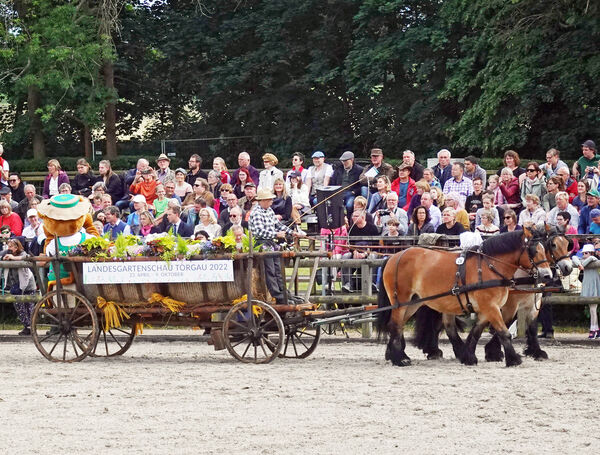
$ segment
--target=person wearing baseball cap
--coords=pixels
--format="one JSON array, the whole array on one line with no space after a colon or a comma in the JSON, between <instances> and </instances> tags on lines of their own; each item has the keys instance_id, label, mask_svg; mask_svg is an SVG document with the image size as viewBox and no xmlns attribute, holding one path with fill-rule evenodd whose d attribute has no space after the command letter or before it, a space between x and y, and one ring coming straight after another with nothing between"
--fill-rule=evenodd
<instances>
[{"instance_id":1,"label":"person wearing baseball cap","mask_svg":"<svg viewBox=\"0 0 600 455\"><path fill-rule=\"evenodd\" d=\"M365 167L364 168L360 176L361 180L365 175L369 178L361 181L361 195L369 200L370 200L371 195L377 193L376 181L378 176L383 175L387 176L391 182L395 179L397 175L394 169L394 167L384 161L384 156L381 148L372 148L370 154L371 164Z\"/></svg>"},{"instance_id":2,"label":"person wearing baseball cap","mask_svg":"<svg viewBox=\"0 0 600 455\"><path fill-rule=\"evenodd\" d=\"M573 174L577 179L586 178L593 178L595 173L599 173L598 168L598 163L600 160L600 155L597 154L597 150L595 142L592 140L586 140L581 144L582 150L582 155L573 165Z\"/></svg>"},{"instance_id":3,"label":"person wearing baseball cap","mask_svg":"<svg viewBox=\"0 0 600 455\"><path fill-rule=\"evenodd\" d=\"M329 164L325 163L325 154L321 151L316 151L312 153L313 166L309 166L306 182L310 189L309 194L309 199L312 206L317 204L316 190L329 185L330 180L333 174L333 167Z\"/></svg>"},{"instance_id":4,"label":"person wearing baseball cap","mask_svg":"<svg viewBox=\"0 0 600 455\"><path fill-rule=\"evenodd\" d=\"M175 181L175 172L169 169L170 163L170 159L165 153L161 153L156 161L158 167L157 172L157 177L160 182L164 184L168 181Z\"/></svg>"},{"instance_id":5,"label":"person wearing baseball cap","mask_svg":"<svg viewBox=\"0 0 600 455\"><path fill-rule=\"evenodd\" d=\"M597 189L592 189L587 192L586 197L586 205L582 207L579 214L578 234L586 234L590 233L590 229L592 222L591 212L595 209L599 208L600 194Z\"/></svg>"},{"instance_id":6,"label":"person wearing baseball cap","mask_svg":"<svg viewBox=\"0 0 600 455\"><path fill-rule=\"evenodd\" d=\"M285 239L286 235L291 235L295 237L304 237L305 234L293 230L279 221L276 217L271 207L275 196L272 191L266 188L259 189L255 199L258 203L252 208L249 219L248 225L257 245L262 245L264 250L278 251L279 247L277 243L277 239ZM265 281L270 294L275 300L277 304L284 304L286 300L285 295L286 289L282 279L280 259L278 256L263 257L265 269Z\"/></svg>"},{"instance_id":7,"label":"person wearing baseball cap","mask_svg":"<svg viewBox=\"0 0 600 455\"><path fill-rule=\"evenodd\" d=\"M340 156L339 160L343 164L335 169L333 175L330 180L330 184L340 186L344 189L343 194L344 200L344 204L346 208L348 219L350 219L353 209L355 197L361 194L361 176L363 169L363 167L355 163L354 154L350 151L346 151Z\"/></svg>"}]
</instances>

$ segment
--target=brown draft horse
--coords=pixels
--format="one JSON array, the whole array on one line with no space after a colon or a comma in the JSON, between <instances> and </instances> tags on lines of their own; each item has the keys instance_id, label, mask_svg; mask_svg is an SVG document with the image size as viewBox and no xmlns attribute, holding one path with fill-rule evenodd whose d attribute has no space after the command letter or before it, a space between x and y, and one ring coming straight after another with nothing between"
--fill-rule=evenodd
<instances>
[{"instance_id":1,"label":"brown draft horse","mask_svg":"<svg viewBox=\"0 0 600 455\"><path fill-rule=\"evenodd\" d=\"M526 316L527 329L526 334L526 346L524 354L537 360L548 359L547 353L541 349L537 336L537 318L541 301L541 294L528 293L509 291L508 299L501 310L504 321L507 326L511 324L518 310L522 309ZM572 265L569 253L572 249L572 242L560 231L548 225L531 228L533 235L532 241L541 241L544 245L547 259L564 277L572 272ZM442 318L441 314L427 307L422 307L415 316L415 344L425 352L429 359L441 357L442 354L438 347L439 334L442 328ZM454 315L445 315L443 319L443 323L457 357L462 360L463 356L464 344L457 331L457 326L462 325L462 321L458 320ZM490 341L485 345L485 357L487 361L502 361L504 357L498 336L491 330L493 335ZM515 274L515 278L527 277L528 273L520 269ZM472 344L471 349L476 349ZM559 279L558 274L555 278Z\"/></svg>"},{"instance_id":2,"label":"brown draft horse","mask_svg":"<svg viewBox=\"0 0 600 455\"><path fill-rule=\"evenodd\" d=\"M445 315L461 315L468 301L479 317L478 323L473 329L462 352L457 352L460 347L453 345L455 352L465 364L476 364L477 360L469 345L475 344L488 323L494 328L504 349L507 366L520 365L521 359L512 346L511 337L500 310L508 298L508 288L504 286L475 289L468 292L468 300L465 294L453 295L449 291L456 286L457 261L460 253L413 247L389 257L384 268L379 295L379 308L398 303L399 307L379 313L378 328L390 334L385 357L397 366L408 366L411 362L405 351L406 344L403 331L405 324L423 304ZM542 278L552 278L552 272L546 258L545 249L541 242L530 242L533 236L531 229L525 228L521 231L502 234L486 239L477 251L471 251L466 259L464 284L469 285L497 280L510 281L518 268L529 269L536 267Z\"/></svg>"}]
</instances>

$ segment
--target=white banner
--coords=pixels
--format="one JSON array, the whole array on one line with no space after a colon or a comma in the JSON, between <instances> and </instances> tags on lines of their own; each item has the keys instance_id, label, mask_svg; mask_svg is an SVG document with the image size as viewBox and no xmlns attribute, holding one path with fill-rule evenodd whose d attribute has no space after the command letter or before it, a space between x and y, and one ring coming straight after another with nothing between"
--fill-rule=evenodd
<instances>
[{"instance_id":1,"label":"white banner","mask_svg":"<svg viewBox=\"0 0 600 455\"><path fill-rule=\"evenodd\" d=\"M234 282L233 260L194 260L192 261L173 261L169 263L162 261L100 262L83 263L83 284L143 283L167 283L190 282Z\"/></svg>"}]
</instances>

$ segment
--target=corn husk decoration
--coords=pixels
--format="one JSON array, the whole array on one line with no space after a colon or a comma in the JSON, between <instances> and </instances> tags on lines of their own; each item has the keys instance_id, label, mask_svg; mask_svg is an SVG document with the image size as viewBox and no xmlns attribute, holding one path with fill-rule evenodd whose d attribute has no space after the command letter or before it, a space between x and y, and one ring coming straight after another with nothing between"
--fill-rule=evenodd
<instances>
[{"instance_id":1,"label":"corn husk decoration","mask_svg":"<svg viewBox=\"0 0 600 455\"><path fill-rule=\"evenodd\" d=\"M179 312L186 306L185 302L178 301L169 297L164 296L158 293L152 293L148 300L149 303L160 303L164 307L168 309L173 313Z\"/></svg>"},{"instance_id":2,"label":"corn husk decoration","mask_svg":"<svg viewBox=\"0 0 600 455\"><path fill-rule=\"evenodd\" d=\"M125 319L130 319L129 314L124 310L116 303L112 301L108 301L101 297L97 297L97 307L103 311L104 317L104 331L107 332L114 328L121 327L121 321Z\"/></svg>"}]
</instances>

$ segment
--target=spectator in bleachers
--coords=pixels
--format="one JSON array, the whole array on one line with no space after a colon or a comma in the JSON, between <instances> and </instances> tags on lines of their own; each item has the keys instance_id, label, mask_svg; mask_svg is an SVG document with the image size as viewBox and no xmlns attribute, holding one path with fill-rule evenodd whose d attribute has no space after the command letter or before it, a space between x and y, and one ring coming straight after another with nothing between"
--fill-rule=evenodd
<instances>
[{"instance_id":1,"label":"spectator in bleachers","mask_svg":"<svg viewBox=\"0 0 600 455\"><path fill-rule=\"evenodd\" d=\"M112 196L111 198L110 194L105 193L101 195L102 205L102 209L106 208L112 205L113 205L112 200Z\"/></svg>"},{"instance_id":2,"label":"spectator in bleachers","mask_svg":"<svg viewBox=\"0 0 600 455\"><path fill-rule=\"evenodd\" d=\"M128 216L126 222L129 227L132 234L138 235L140 230L140 217L141 213L148 210L147 202L144 196L140 194L136 194L132 199L133 206L133 210Z\"/></svg>"},{"instance_id":3,"label":"spectator in bleachers","mask_svg":"<svg viewBox=\"0 0 600 455\"><path fill-rule=\"evenodd\" d=\"M350 252L344 254L342 258L364 259L368 258L370 254L370 247L375 244L373 240L353 240L353 237L378 236L379 235L377 227L366 219L366 212L363 210L354 210L352 216L352 223L348 232L350 243L351 243ZM342 268L342 280L343 282L342 289L347 292L353 292L355 288L353 276L358 269Z\"/></svg>"},{"instance_id":4,"label":"spectator in bleachers","mask_svg":"<svg viewBox=\"0 0 600 455\"><path fill-rule=\"evenodd\" d=\"M573 199L572 204L576 209L580 212L582 208L587 204L587 193L590 189L589 184L586 179L578 182L577 187L578 195Z\"/></svg>"},{"instance_id":5,"label":"spectator in bleachers","mask_svg":"<svg viewBox=\"0 0 600 455\"><path fill-rule=\"evenodd\" d=\"M591 221L589 229L590 233L596 235L600 234L600 208L595 208L590 211L590 217Z\"/></svg>"},{"instance_id":6,"label":"spectator in bleachers","mask_svg":"<svg viewBox=\"0 0 600 455\"><path fill-rule=\"evenodd\" d=\"M149 211L145 210L139 214L139 221L140 221L138 234L137 235L141 237L145 237L149 234L155 232L154 225L155 221L153 215Z\"/></svg>"},{"instance_id":7,"label":"spectator in bleachers","mask_svg":"<svg viewBox=\"0 0 600 455\"><path fill-rule=\"evenodd\" d=\"M519 190L519 179L513 175L513 172L510 168L506 167L502 169L501 174L499 187L506 202L506 207L514 210L518 213L523 208Z\"/></svg>"},{"instance_id":8,"label":"spectator in bleachers","mask_svg":"<svg viewBox=\"0 0 600 455\"><path fill-rule=\"evenodd\" d=\"M360 178L363 168L359 165L355 163L354 155L351 151L346 151L340 156L339 160L342 164L342 166L337 166L330 180L330 185L338 185L344 188L343 196L346 209L349 217L351 215L353 208L354 198L360 195Z\"/></svg>"},{"instance_id":9,"label":"spectator in bleachers","mask_svg":"<svg viewBox=\"0 0 600 455\"><path fill-rule=\"evenodd\" d=\"M368 223L374 223L374 218L372 214L367 211L367 199L361 196L357 196L354 201L353 206L353 211L361 211L365 212L365 217Z\"/></svg>"},{"instance_id":10,"label":"spectator in bleachers","mask_svg":"<svg viewBox=\"0 0 600 455\"><path fill-rule=\"evenodd\" d=\"M308 177L308 169L304 168L304 164L305 158L303 154L299 152L297 152L292 155L292 167L287 173L285 177L286 188L289 188L290 184L290 175L294 172L299 173L302 183L305 185Z\"/></svg>"},{"instance_id":11,"label":"spectator in bleachers","mask_svg":"<svg viewBox=\"0 0 600 455\"><path fill-rule=\"evenodd\" d=\"M194 154L189 157L188 164L189 170L186 176L186 182L192 186L194 185L197 180L201 178L206 179L208 174L201 169L202 162L202 158L198 154Z\"/></svg>"},{"instance_id":12,"label":"spectator in bleachers","mask_svg":"<svg viewBox=\"0 0 600 455\"><path fill-rule=\"evenodd\" d=\"M423 172L423 180L424 180L429 184L430 188L438 187L438 188L442 189L441 185L439 181L435 176L433 170L429 168L425 168Z\"/></svg>"},{"instance_id":13,"label":"spectator in bleachers","mask_svg":"<svg viewBox=\"0 0 600 455\"><path fill-rule=\"evenodd\" d=\"M376 178L376 192L371 195L370 201L368 205L368 212L373 214L377 211L386 208L386 199L388 194L391 190L391 182L387 176L388 175L381 175Z\"/></svg>"},{"instance_id":14,"label":"spectator in bleachers","mask_svg":"<svg viewBox=\"0 0 600 455\"><path fill-rule=\"evenodd\" d=\"M481 179L482 183L482 187L486 187L485 186L487 179L487 175L485 170L478 165L478 159L471 154L464 159L464 165L465 167L464 176L468 178L472 181L477 178Z\"/></svg>"},{"instance_id":15,"label":"spectator in bleachers","mask_svg":"<svg viewBox=\"0 0 600 455\"><path fill-rule=\"evenodd\" d=\"M127 171L124 175L122 179L122 185L123 187L122 192L123 196L114 203L119 209L123 210L127 209L130 205L130 200L132 196L129 191L129 188L135 180L137 176L141 175L142 171L150 167L148 160L144 158L139 158L136 164L136 167ZM95 191L92 189L92 193Z\"/></svg>"},{"instance_id":16,"label":"spectator in bleachers","mask_svg":"<svg viewBox=\"0 0 600 455\"><path fill-rule=\"evenodd\" d=\"M234 187L234 192L238 198L238 199L244 197L244 191L246 184L251 183L255 185L258 183L253 181L250 175L249 170L241 168L236 176Z\"/></svg>"},{"instance_id":17,"label":"spectator in bleachers","mask_svg":"<svg viewBox=\"0 0 600 455\"><path fill-rule=\"evenodd\" d=\"M435 229L431 222L430 215L428 209L422 205L415 208L411 217L411 222L408 227L407 235L412 236L417 236L423 233L434 233Z\"/></svg>"},{"instance_id":18,"label":"spectator in bleachers","mask_svg":"<svg viewBox=\"0 0 600 455\"><path fill-rule=\"evenodd\" d=\"M3 273L4 290L14 295L31 294L35 293L36 287L34 277L30 269L27 268L11 269L6 268ZM7 241L6 249L0 252L0 259L5 260L21 261L28 257L20 241L16 239L11 239ZM31 335L30 329L32 312L35 306L34 302L13 303L19 319L25 328L18 335Z\"/></svg>"},{"instance_id":19,"label":"spectator in bleachers","mask_svg":"<svg viewBox=\"0 0 600 455\"><path fill-rule=\"evenodd\" d=\"M520 164L520 158L517 152L513 150L507 150L504 154L503 163L504 167L497 171L497 175L501 177L502 182L502 171L507 168L512 171L512 176L518 179L518 185L525 176L525 169L519 166Z\"/></svg>"},{"instance_id":20,"label":"spectator in bleachers","mask_svg":"<svg viewBox=\"0 0 600 455\"><path fill-rule=\"evenodd\" d=\"M569 170L564 168L561 168L556 171L556 175L560 177L563 181L565 187L565 191L569 194L569 200L571 203L578 194L577 181L570 177Z\"/></svg>"},{"instance_id":21,"label":"spectator in bleachers","mask_svg":"<svg viewBox=\"0 0 600 455\"><path fill-rule=\"evenodd\" d=\"M520 184L520 192L521 202L525 204L526 195L535 194L538 198L541 201L546 192L545 182L539 178L540 170L539 165L535 162L529 162L526 167L526 176Z\"/></svg>"},{"instance_id":22,"label":"spectator in bleachers","mask_svg":"<svg viewBox=\"0 0 600 455\"><path fill-rule=\"evenodd\" d=\"M452 178L452 173L451 154L449 150L445 149L441 149L437 154L438 162L432 169L435 177L439 183L441 188L443 189L446 181Z\"/></svg>"},{"instance_id":23,"label":"spectator in bleachers","mask_svg":"<svg viewBox=\"0 0 600 455\"><path fill-rule=\"evenodd\" d=\"M213 160L213 169L218 173L221 184L231 184L232 182L231 175L229 174L227 166L223 158L219 157L215 157Z\"/></svg>"},{"instance_id":24,"label":"spectator in bleachers","mask_svg":"<svg viewBox=\"0 0 600 455\"><path fill-rule=\"evenodd\" d=\"M493 224L494 215L488 210L484 210L481 214L481 224L475 227L477 231L483 234L496 234L499 232L499 228Z\"/></svg>"},{"instance_id":25,"label":"spectator in bleachers","mask_svg":"<svg viewBox=\"0 0 600 455\"><path fill-rule=\"evenodd\" d=\"M388 228L387 222L392 218L396 219L398 223L398 227L399 235L405 235L408 228L408 217L406 212L398 206L398 196L395 192L391 191L386 198L386 205L385 209L380 210L375 213L374 220L375 225L382 231L382 235L386 235Z\"/></svg>"},{"instance_id":26,"label":"spectator in bleachers","mask_svg":"<svg viewBox=\"0 0 600 455\"><path fill-rule=\"evenodd\" d=\"M576 209L573 205L569 204L568 198L568 194L563 191L556 194L556 205L553 209L548 212L547 217L547 222L554 226L558 226L557 218L558 214L564 212L568 212L570 216L569 217L570 223L576 230L579 223L579 214Z\"/></svg>"},{"instance_id":27,"label":"spectator in bleachers","mask_svg":"<svg viewBox=\"0 0 600 455\"><path fill-rule=\"evenodd\" d=\"M494 217L493 222L496 226L500 227L500 215L498 209L494 206L492 193L487 192L482 195L482 208L478 209L476 213L475 220L475 226L481 225L481 215L484 210L490 211Z\"/></svg>"},{"instance_id":28,"label":"spectator in bleachers","mask_svg":"<svg viewBox=\"0 0 600 455\"><path fill-rule=\"evenodd\" d=\"M120 234L127 235L131 234L130 226L121 220L120 216L121 214L119 209L115 206L110 206L104 210L106 221L104 227L103 234L110 233L110 239L113 240Z\"/></svg>"},{"instance_id":29,"label":"spectator in bleachers","mask_svg":"<svg viewBox=\"0 0 600 455\"><path fill-rule=\"evenodd\" d=\"M361 173L360 178L366 177L367 172L370 177L362 180L361 189L361 195L367 198L370 203L370 198L378 192L377 183L378 176L386 176L391 183L396 177L393 166L385 162L384 161L384 156L381 148L372 148L370 154L371 160L371 164L364 167Z\"/></svg>"},{"instance_id":30,"label":"spectator in bleachers","mask_svg":"<svg viewBox=\"0 0 600 455\"><path fill-rule=\"evenodd\" d=\"M596 297L600 296L600 273L599 275L600 261L596 256L593 244L585 244L582 249L582 260L577 255L573 256L573 264L584 272L580 296L584 297ZM590 331L588 337L589 339L600 338L600 330L598 324L597 304L589 304L590 322Z\"/></svg>"},{"instance_id":31,"label":"spectator in bleachers","mask_svg":"<svg viewBox=\"0 0 600 455\"><path fill-rule=\"evenodd\" d=\"M181 201L180 197L176 194L175 193L175 183L174 181L170 181L163 185L165 189L165 194L168 200L169 199L176 199L181 206L182 199Z\"/></svg>"},{"instance_id":32,"label":"spectator in bleachers","mask_svg":"<svg viewBox=\"0 0 600 455\"><path fill-rule=\"evenodd\" d=\"M23 223L19 215L13 212L9 203L5 200L0 200L0 226L7 226L10 228L10 232L12 236L18 236L22 235Z\"/></svg>"},{"instance_id":33,"label":"spectator in bleachers","mask_svg":"<svg viewBox=\"0 0 600 455\"><path fill-rule=\"evenodd\" d=\"M18 207L18 203L11 198L12 194L9 187L7 186L3 186L5 187L0 188L0 200L4 200L10 204L11 208L11 210L15 211Z\"/></svg>"},{"instance_id":34,"label":"spectator in bleachers","mask_svg":"<svg viewBox=\"0 0 600 455\"><path fill-rule=\"evenodd\" d=\"M175 172L169 168L171 159L165 154L161 153L157 159L156 163L158 167L156 171L156 177L157 181L163 184L167 182L167 181L171 181L175 179Z\"/></svg>"},{"instance_id":35,"label":"spectator in bleachers","mask_svg":"<svg viewBox=\"0 0 600 455\"><path fill-rule=\"evenodd\" d=\"M129 188L130 193L135 196L135 195L140 194L144 196L148 204L152 204L156 198L156 188L159 183L157 179L155 171L151 168L148 168L143 171L136 178Z\"/></svg>"},{"instance_id":36,"label":"spectator in bleachers","mask_svg":"<svg viewBox=\"0 0 600 455\"><path fill-rule=\"evenodd\" d=\"M156 191L156 198L153 202L155 216L158 217L162 215L166 210L168 204L168 200L169 200L166 196L166 191L164 185L160 184L156 188L155 193Z\"/></svg>"},{"instance_id":37,"label":"spectator in bleachers","mask_svg":"<svg viewBox=\"0 0 600 455\"><path fill-rule=\"evenodd\" d=\"M539 197L535 194L529 194L525 196L525 208L520 212L519 217L519 224L523 226L527 223L532 223L535 225L546 222L546 212L540 206L540 201Z\"/></svg>"},{"instance_id":38,"label":"spectator in bleachers","mask_svg":"<svg viewBox=\"0 0 600 455\"><path fill-rule=\"evenodd\" d=\"M421 195L426 192L430 192L432 187L427 183L425 179L422 179L415 183L417 192L413 196L410 201L410 202L406 211L407 215L410 217L415 207L421 205Z\"/></svg>"},{"instance_id":39,"label":"spectator in bleachers","mask_svg":"<svg viewBox=\"0 0 600 455\"><path fill-rule=\"evenodd\" d=\"M238 156L238 162L239 168L233 173L232 180L237 183L238 179L238 175L241 169L246 170L250 178L247 182L251 181L257 185L259 181L259 173L257 169L250 164L251 160L249 154L245 152L241 152Z\"/></svg>"},{"instance_id":40,"label":"spectator in bleachers","mask_svg":"<svg viewBox=\"0 0 600 455\"><path fill-rule=\"evenodd\" d=\"M62 169L58 160L52 159L48 161L47 167L48 169L48 174L44 181L43 190L42 194L43 198L47 199L55 195L59 194L58 187L63 183L69 183L69 178L67 174Z\"/></svg>"},{"instance_id":41,"label":"spectator in bleachers","mask_svg":"<svg viewBox=\"0 0 600 455\"><path fill-rule=\"evenodd\" d=\"M0 144L0 183L3 187L4 186L8 185L9 173L10 170L8 161L3 157L4 149L2 144Z\"/></svg>"},{"instance_id":42,"label":"spectator in bleachers","mask_svg":"<svg viewBox=\"0 0 600 455\"><path fill-rule=\"evenodd\" d=\"M220 191L222 184L220 180L220 176L218 172L214 170L209 171L207 181L209 186L209 190L212 194L215 200L220 200L221 195ZM215 205L212 206L218 211L220 207L217 203L215 207Z\"/></svg>"},{"instance_id":43,"label":"spectator in bleachers","mask_svg":"<svg viewBox=\"0 0 600 455\"><path fill-rule=\"evenodd\" d=\"M560 191L564 191L564 186L563 182L561 178L557 176L553 176L548 179L546 184L546 188L547 192L542 199L542 208L547 212L553 209L556 205L555 196Z\"/></svg>"},{"instance_id":44,"label":"spectator in bleachers","mask_svg":"<svg viewBox=\"0 0 600 455\"><path fill-rule=\"evenodd\" d=\"M581 145L582 149L582 155L573 165L572 171L574 176L580 180L585 178L590 179L594 178L594 173L600 159L600 155L597 155L597 149L594 140L587 140Z\"/></svg>"},{"instance_id":45,"label":"spectator in bleachers","mask_svg":"<svg viewBox=\"0 0 600 455\"><path fill-rule=\"evenodd\" d=\"M248 229L248 224L243 218L243 212L241 208L237 205L230 209L228 217L229 217L229 221L221 226L221 230L222 234L227 235L234 227L239 226L244 229Z\"/></svg>"},{"instance_id":46,"label":"spectator in bleachers","mask_svg":"<svg viewBox=\"0 0 600 455\"><path fill-rule=\"evenodd\" d=\"M411 168L410 178L414 180L415 182L421 180L423 176L424 167L416 160L414 152L410 150L405 150L403 153L403 163L409 165Z\"/></svg>"},{"instance_id":47,"label":"spectator in bleachers","mask_svg":"<svg viewBox=\"0 0 600 455\"><path fill-rule=\"evenodd\" d=\"M476 212L483 207L483 203L482 199L484 186L481 179L476 177L473 181L473 193L467 197L465 204L465 209L468 213L469 218L470 222L470 228L473 229L475 225Z\"/></svg>"},{"instance_id":48,"label":"spectator in bleachers","mask_svg":"<svg viewBox=\"0 0 600 455\"><path fill-rule=\"evenodd\" d=\"M470 223L469 216L467 212L462 206L460 200L460 195L455 192L451 192L446 195L445 201L446 205L445 209L450 207L453 211L454 220L463 227L463 230L470 231ZM444 221L443 217L442 219L443 223Z\"/></svg>"},{"instance_id":49,"label":"spectator in bleachers","mask_svg":"<svg viewBox=\"0 0 600 455\"><path fill-rule=\"evenodd\" d=\"M432 187L429 192L432 198L434 205L440 209L440 213L445 207L445 196L441 188L437 187Z\"/></svg>"},{"instance_id":50,"label":"spectator in bleachers","mask_svg":"<svg viewBox=\"0 0 600 455\"><path fill-rule=\"evenodd\" d=\"M204 231L209 234L209 241L221 235L221 228L217 222L213 212L207 208L202 208L199 213L199 223L195 226L194 231L194 236L200 231Z\"/></svg>"},{"instance_id":51,"label":"spectator in bleachers","mask_svg":"<svg viewBox=\"0 0 600 455\"><path fill-rule=\"evenodd\" d=\"M500 233L508 232L512 232L516 230L522 230L522 228L517 222L517 216L514 210L508 208L504 213L503 217L504 223L500 229Z\"/></svg>"},{"instance_id":52,"label":"spectator in bleachers","mask_svg":"<svg viewBox=\"0 0 600 455\"><path fill-rule=\"evenodd\" d=\"M71 185L67 183L64 183L59 186L59 194L71 194L72 190L72 189Z\"/></svg>"},{"instance_id":53,"label":"spectator in bleachers","mask_svg":"<svg viewBox=\"0 0 600 455\"><path fill-rule=\"evenodd\" d=\"M540 169L544 172L546 179L550 179L551 177L556 176L556 172L559 168L563 168L563 167L568 169L568 165L561 160L560 159L560 152L554 148L550 148L546 153L546 158L547 162L541 165L540 164Z\"/></svg>"},{"instance_id":54,"label":"spectator in bleachers","mask_svg":"<svg viewBox=\"0 0 600 455\"><path fill-rule=\"evenodd\" d=\"M567 235L577 234L577 228L571 222L571 215L568 211L563 211L556 214L556 226L563 232ZM573 248L571 253L575 253L579 250L579 246L578 239L573 239Z\"/></svg>"},{"instance_id":55,"label":"spectator in bleachers","mask_svg":"<svg viewBox=\"0 0 600 455\"><path fill-rule=\"evenodd\" d=\"M464 226L456 220L456 214L455 210L450 207L446 207L442 213L442 222L435 231L439 234L450 235L459 235L463 232L465 232Z\"/></svg>"},{"instance_id":56,"label":"spectator in bleachers","mask_svg":"<svg viewBox=\"0 0 600 455\"><path fill-rule=\"evenodd\" d=\"M159 218L155 218L155 229L153 232L159 233L163 232L167 232L170 223L166 215L167 211ZM182 222L187 223L187 216L186 212L182 212L180 202L176 199L172 198L168 200L167 207L179 209L179 215ZM193 230L193 225L189 224L192 228ZM190 234L194 232L192 231Z\"/></svg>"},{"instance_id":57,"label":"spectator in bleachers","mask_svg":"<svg viewBox=\"0 0 600 455\"><path fill-rule=\"evenodd\" d=\"M313 166L309 166L306 184L309 188L309 194L311 205L316 205L317 201L316 190L329 185L331 177L333 176L333 167L325 162L325 154L321 151L316 151L312 154Z\"/></svg>"},{"instance_id":58,"label":"spectator in bleachers","mask_svg":"<svg viewBox=\"0 0 600 455\"><path fill-rule=\"evenodd\" d=\"M271 207L277 219L287 226L291 220L292 208L293 206L291 197L287 193L283 178L278 178L274 180L272 192L275 196Z\"/></svg>"},{"instance_id":59,"label":"spectator in bleachers","mask_svg":"<svg viewBox=\"0 0 600 455\"><path fill-rule=\"evenodd\" d=\"M186 177L186 171L182 168L178 168L175 172L174 192L182 201L189 194L193 192L192 184L191 185L185 181Z\"/></svg>"},{"instance_id":60,"label":"spectator in bleachers","mask_svg":"<svg viewBox=\"0 0 600 455\"><path fill-rule=\"evenodd\" d=\"M309 188L303 181L301 173L297 171L290 171L288 174L288 179L286 182L288 185L288 192L292 200L293 207L297 210L300 215L302 215L310 211Z\"/></svg>"},{"instance_id":61,"label":"spectator in bleachers","mask_svg":"<svg viewBox=\"0 0 600 455\"><path fill-rule=\"evenodd\" d=\"M417 192L416 182L410 176L412 170L411 166L403 162L398 168L398 178L391 183L391 190L397 193L399 197L398 205L406 211L408 210L412 198Z\"/></svg>"},{"instance_id":62,"label":"spectator in bleachers","mask_svg":"<svg viewBox=\"0 0 600 455\"><path fill-rule=\"evenodd\" d=\"M94 192L91 197L91 201L92 209L95 212L103 210L105 208L103 204L103 197L104 193L98 192Z\"/></svg>"},{"instance_id":63,"label":"spectator in bleachers","mask_svg":"<svg viewBox=\"0 0 600 455\"><path fill-rule=\"evenodd\" d=\"M488 179L488 184L487 191L494 193L494 205L498 206L506 204L506 200L500 188L500 177L497 175L491 175Z\"/></svg>"},{"instance_id":64,"label":"spectator in bleachers","mask_svg":"<svg viewBox=\"0 0 600 455\"><path fill-rule=\"evenodd\" d=\"M15 172L11 172L9 177L8 184L12 193L12 199L18 203L19 203L25 198L24 189L24 184L21 179L19 173Z\"/></svg>"},{"instance_id":65,"label":"spectator in bleachers","mask_svg":"<svg viewBox=\"0 0 600 455\"><path fill-rule=\"evenodd\" d=\"M243 209L246 214L245 218L247 222L247 220L253 207L257 204L256 196L257 192L255 184L250 182L245 185L244 192L244 196L238 200L238 205Z\"/></svg>"},{"instance_id":66,"label":"spectator in bleachers","mask_svg":"<svg viewBox=\"0 0 600 455\"><path fill-rule=\"evenodd\" d=\"M182 204L182 209L184 210L189 208L193 206L197 198L201 197L205 200L208 207L213 207L214 203L214 198L212 194L209 190L209 185L207 180L203 178L199 178L193 185L193 193L188 194L184 200Z\"/></svg>"},{"instance_id":67,"label":"spectator in bleachers","mask_svg":"<svg viewBox=\"0 0 600 455\"><path fill-rule=\"evenodd\" d=\"M43 233L43 223L39 218L38 213L36 209L28 209L26 219L28 220L29 224L23 229L22 234L26 239L37 239L37 237Z\"/></svg>"},{"instance_id":68,"label":"spectator in bleachers","mask_svg":"<svg viewBox=\"0 0 600 455\"><path fill-rule=\"evenodd\" d=\"M114 202L117 207L123 196L124 192L123 184L120 177L115 173L113 171L109 160L101 160L99 163L99 182L104 183L105 192L110 195L113 202ZM97 189L92 186L92 193ZM126 208L130 202L126 201L125 206Z\"/></svg>"},{"instance_id":69,"label":"spectator in bleachers","mask_svg":"<svg viewBox=\"0 0 600 455\"><path fill-rule=\"evenodd\" d=\"M73 194L81 195L88 198L92 193L92 187L98 179L93 173L90 165L85 158L78 159L76 164L77 172L73 180L72 188Z\"/></svg>"},{"instance_id":70,"label":"spectator in bleachers","mask_svg":"<svg viewBox=\"0 0 600 455\"><path fill-rule=\"evenodd\" d=\"M224 228L230 220L230 216L231 212L234 207L238 207L238 198L234 193L230 193L225 196L225 201L227 206L220 211L218 219L218 223ZM221 230L224 232L227 230L223 229Z\"/></svg>"},{"instance_id":71,"label":"spectator in bleachers","mask_svg":"<svg viewBox=\"0 0 600 455\"><path fill-rule=\"evenodd\" d=\"M460 196L462 205L466 202L466 198L473 193L473 186L472 181L464 176L464 169L465 167L463 163L458 162L452 165L452 178L446 181L443 188L443 193L447 194L451 192L457 192Z\"/></svg>"}]
</instances>

